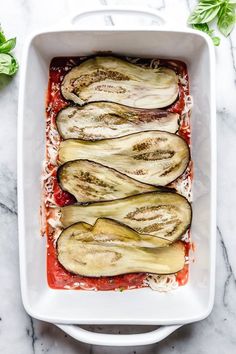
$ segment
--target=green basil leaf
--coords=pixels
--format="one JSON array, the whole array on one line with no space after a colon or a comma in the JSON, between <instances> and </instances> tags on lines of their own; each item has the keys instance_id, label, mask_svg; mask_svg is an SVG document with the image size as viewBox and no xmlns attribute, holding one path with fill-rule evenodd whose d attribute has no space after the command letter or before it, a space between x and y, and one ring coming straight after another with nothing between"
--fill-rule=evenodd
<instances>
[{"instance_id":1,"label":"green basil leaf","mask_svg":"<svg viewBox=\"0 0 236 354\"><path fill-rule=\"evenodd\" d=\"M15 74L17 72L18 68L18 64L15 58L9 54L1 53L0 54L0 74L10 75L11 76Z\"/></svg>"},{"instance_id":2,"label":"green basil leaf","mask_svg":"<svg viewBox=\"0 0 236 354\"><path fill-rule=\"evenodd\" d=\"M194 24L191 26L195 29L205 32L205 33L209 33L209 27L207 23L201 23L199 24Z\"/></svg>"},{"instance_id":3,"label":"green basil leaf","mask_svg":"<svg viewBox=\"0 0 236 354\"><path fill-rule=\"evenodd\" d=\"M207 23L213 20L217 15L221 7L222 1L212 0L201 0L188 19L188 24L194 24Z\"/></svg>"},{"instance_id":4,"label":"green basil leaf","mask_svg":"<svg viewBox=\"0 0 236 354\"><path fill-rule=\"evenodd\" d=\"M0 27L0 44L4 43L6 40L6 39L2 30L1 29Z\"/></svg>"},{"instance_id":5,"label":"green basil leaf","mask_svg":"<svg viewBox=\"0 0 236 354\"><path fill-rule=\"evenodd\" d=\"M7 53L11 51L13 48L14 50L14 48L16 44L16 38L11 38L13 39L8 39L10 40L3 42L5 43L0 44L0 53Z\"/></svg>"},{"instance_id":6,"label":"green basil leaf","mask_svg":"<svg viewBox=\"0 0 236 354\"><path fill-rule=\"evenodd\" d=\"M219 46L220 44L220 38L215 36L216 37L212 37L213 44L216 46Z\"/></svg>"},{"instance_id":7,"label":"green basil leaf","mask_svg":"<svg viewBox=\"0 0 236 354\"><path fill-rule=\"evenodd\" d=\"M218 20L217 24L220 31L223 35L227 37L230 34L234 27L236 20L235 12L235 8L234 5L227 3L225 3L221 8L218 15Z\"/></svg>"}]
</instances>

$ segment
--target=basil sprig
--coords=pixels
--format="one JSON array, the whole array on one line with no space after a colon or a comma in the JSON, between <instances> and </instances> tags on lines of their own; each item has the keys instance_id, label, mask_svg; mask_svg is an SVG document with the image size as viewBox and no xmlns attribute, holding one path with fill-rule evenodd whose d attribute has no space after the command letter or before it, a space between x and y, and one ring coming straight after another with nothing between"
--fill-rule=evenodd
<instances>
[{"instance_id":1,"label":"basil sprig","mask_svg":"<svg viewBox=\"0 0 236 354\"><path fill-rule=\"evenodd\" d=\"M213 35L213 30L209 28L209 23L217 19L217 25L220 32L226 37L230 34L233 29L236 22L236 0L200 0L198 4L191 15L190 15L188 19L188 23L192 25L196 29L200 30L208 34L212 38L214 45L219 45L220 41L220 38Z\"/></svg>"},{"instance_id":2,"label":"basil sprig","mask_svg":"<svg viewBox=\"0 0 236 354\"><path fill-rule=\"evenodd\" d=\"M0 27L0 74L3 74L11 76L15 74L17 71L19 66L16 59L14 57L10 52L15 48L16 42L16 38L14 38L7 40L3 32Z\"/></svg>"}]
</instances>

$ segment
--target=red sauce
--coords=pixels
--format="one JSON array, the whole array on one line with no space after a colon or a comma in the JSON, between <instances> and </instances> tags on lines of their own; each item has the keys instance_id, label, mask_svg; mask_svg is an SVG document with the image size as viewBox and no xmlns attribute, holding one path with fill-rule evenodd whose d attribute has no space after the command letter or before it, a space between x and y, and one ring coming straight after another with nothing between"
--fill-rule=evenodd
<instances>
[{"instance_id":1,"label":"red sauce","mask_svg":"<svg viewBox=\"0 0 236 354\"><path fill-rule=\"evenodd\" d=\"M182 270L178 272L176 276L176 280L180 286L182 286L186 284L188 280L189 268L188 264L186 264Z\"/></svg>"},{"instance_id":2,"label":"red sauce","mask_svg":"<svg viewBox=\"0 0 236 354\"><path fill-rule=\"evenodd\" d=\"M165 66L168 67L173 70L179 75L185 79L187 83L187 88L185 85L185 92L188 96L189 94L189 81L186 64L180 61L176 60L162 60L161 59L160 64ZM185 105L184 96L184 89L183 85L180 81L179 84L179 96L178 98L167 110L171 112L181 114L183 110Z\"/></svg>"},{"instance_id":3,"label":"red sauce","mask_svg":"<svg viewBox=\"0 0 236 354\"><path fill-rule=\"evenodd\" d=\"M65 100L61 94L60 85L66 72L65 67L67 60L65 57L64 60L60 58L54 58L50 64L49 77L48 89L47 93L46 106L47 117L51 117L51 123L55 123L55 119L57 115L58 112L63 108L69 105L69 103Z\"/></svg>"},{"instance_id":4,"label":"red sauce","mask_svg":"<svg viewBox=\"0 0 236 354\"><path fill-rule=\"evenodd\" d=\"M181 112L182 112L185 105L184 96L184 90L182 85L180 83L179 86L179 95L178 99L169 109L168 107L168 111L175 113L181 114Z\"/></svg>"},{"instance_id":5,"label":"red sauce","mask_svg":"<svg viewBox=\"0 0 236 354\"><path fill-rule=\"evenodd\" d=\"M64 289L66 288L81 289L113 290L117 289L121 291L126 289L143 287L143 281L146 277L146 273L138 273L109 277L103 277L97 278L74 275L65 270L61 264L57 261L57 253L52 234L52 229L48 223L46 227L47 241L47 274L48 284L51 288L58 289ZM53 59L50 65L48 90L46 104L46 114L49 121L47 124L51 124L56 128L55 118L60 110L71 104L63 98L60 89L60 85L66 72L74 66L79 64L83 61L78 57L66 58L62 57ZM60 207L72 204L76 202L75 198L69 193L62 190L57 181L55 167L51 165L47 167L53 174L53 191L56 204ZM175 60L165 60L161 59L160 64L175 70L177 74L184 76L188 80L187 70L186 66L183 62ZM183 85L179 82L179 98L166 110L176 113L181 114L185 104L184 99L184 89ZM177 273L177 280L180 286L186 284L188 277L188 264L181 271ZM190 136L189 127L181 123L178 134L184 138L190 144ZM189 251L189 244L186 243L186 256ZM189 95L189 87L187 86L185 93Z\"/></svg>"},{"instance_id":6,"label":"red sauce","mask_svg":"<svg viewBox=\"0 0 236 354\"><path fill-rule=\"evenodd\" d=\"M182 286L186 284L188 280L189 272L189 265L187 264L185 264L184 268L176 274L176 280L180 286ZM185 256L189 257L189 253L192 248L192 243L190 242L186 243L185 244ZM189 237L190 235L190 231L188 231Z\"/></svg>"},{"instance_id":7,"label":"red sauce","mask_svg":"<svg viewBox=\"0 0 236 354\"><path fill-rule=\"evenodd\" d=\"M55 178L54 185L54 197L56 204L60 207L66 206L69 205L76 203L76 201L75 197L68 192L62 190L58 183L56 179Z\"/></svg>"}]
</instances>

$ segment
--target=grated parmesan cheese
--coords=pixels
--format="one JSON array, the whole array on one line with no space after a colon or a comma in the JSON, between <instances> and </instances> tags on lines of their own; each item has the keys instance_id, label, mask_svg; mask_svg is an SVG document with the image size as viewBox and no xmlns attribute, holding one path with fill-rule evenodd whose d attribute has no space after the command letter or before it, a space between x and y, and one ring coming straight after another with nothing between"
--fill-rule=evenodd
<instances>
[{"instance_id":1,"label":"grated parmesan cheese","mask_svg":"<svg viewBox=\"0 0 236 354\"><path fill-rule=\"evenodd\" d=\"M57 165L58 150L53 146L49 145L51 146L48 146L48 153L51 164L55 166Z\"/></svg>"},{"instance_id":2,"label":"grated parmesan cheese","mask_svg":"<svg viewBox=\"0 0 236 354\"><path fill-rule=\"evenodd\" d=\"M61 225L60 221L54 218L50 218L49 217L48 222L52 228L56 228L55 229L60 227L61 229Z\"/></svg>"},{"instance_id":3,"label":"grated parmesan cheese","mask_svg":"<svg viewBox=\"0 0 236 354\"><path fill-rule=\"evenodd\" d=\"M189 243L190 241L190 235L188 230L181 238L181 242L182 241Z\"/></svg>"},{"instance_id":4,"label":"grated parmesan cheese","mask_svg":"<svg viewBox=\"0 0 236 354\"><path fill-rule=\"evenodd\" d=\"M176 274L166 275L148 274L146 279L144 281L144 285L146 285L150 287L153 290L161 292L167 292L178 288L178 283L176 280Z\"/></svg>"},{"instance_id":5,"label":"grated parmesan cheese","mask_svg":"<svg viewBox=\"0 0 236 354\"><path fill-rule=\"evenodd\" d=\"M190 112L193 106L193 97L190 95L185 95L184 100L185 104L182 114L185 114L189 112L189 110Z\"/></svg>"}]
</instances>

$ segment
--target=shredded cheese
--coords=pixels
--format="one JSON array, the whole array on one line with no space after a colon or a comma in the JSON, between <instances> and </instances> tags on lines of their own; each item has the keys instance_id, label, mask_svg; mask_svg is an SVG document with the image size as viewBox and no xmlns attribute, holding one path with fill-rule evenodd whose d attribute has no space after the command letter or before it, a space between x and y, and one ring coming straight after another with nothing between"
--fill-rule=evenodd
<instances>
[{"instance_id":1,"label":"shredded cheese","mask_svg":"<svg viewBox=\"0 0 236 354\"><path fill-rule=\"evenodd\" d=\"M176 280L176 276L175 274L167 275L147 274L147 278L144 280L144 284L148 286L153 290L161 292L167 292L178 288L178 283Z\"/></svg>"},{"instance_id":2,"label":"shredded cheese","mask_svg":"<svg viewBox=\"0 0 236 354\"><path fill-rule=\"evenodd\" d=\"M184 99L185 103L185 104L182 114L185 114L189 112L189 110L190 112L193 106L193 97L190 95L185 95Z\"/></svg>"},{"instance_id":3,"label":"shredded cheese","mask_svg":"<svg viewBox=\"0 0 236 354\"><path fill-rule=\"evenodd\" d=\"M190 235L188 230L181 238L181 242L182 241L189 243L190 241Z\"/></svg>"}]
</instances>

